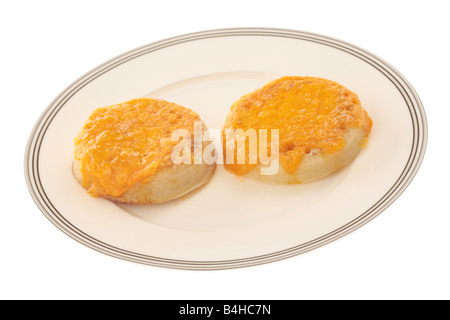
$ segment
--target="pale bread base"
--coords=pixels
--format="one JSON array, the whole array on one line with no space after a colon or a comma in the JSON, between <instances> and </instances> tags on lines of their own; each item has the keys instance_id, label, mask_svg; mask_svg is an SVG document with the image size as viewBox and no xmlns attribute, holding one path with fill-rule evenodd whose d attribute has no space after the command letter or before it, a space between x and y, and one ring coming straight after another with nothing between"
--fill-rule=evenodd
<instances>
[{"instance_id":1,"label":"pale bread base","mask_svg":"<svg viewBox=\"0 0 450 320\"><path fill-rule=\"evenodd\" d=\"M358 155L364 143L365 131L361 128L351 128L344 134L345 146L340 150L331 154L327 154L323 152L317 153L316 154L312 153L305 155L297 170L291 174L287 173L281 165L280 165L277 173L272 175L261 175L260 171L262 166L263 165L259 165L242 177L246 177L269 183L276 183L280 184L299 183L307 182L316 180L325 176L352 162Z\"/></svg>"},{"instance_id":2,"label":"pale bread base","mask_svg":"<svg viewBox=\"0 0 450 320\"><path fill-rule=\"evenodd\" d=\"M134 204L159 203L169 201L182 196L192 191L209 181L212 177L216 167L215 163L210 165L203 163L201 164L186 164L174 165L160 170L152 177L148 183L136 183L120 197L102 196L104 198L116 202ZM81 184L82 178L78 160L73 160L73 173L78 182Z\"/></svg>"}]
</instances>

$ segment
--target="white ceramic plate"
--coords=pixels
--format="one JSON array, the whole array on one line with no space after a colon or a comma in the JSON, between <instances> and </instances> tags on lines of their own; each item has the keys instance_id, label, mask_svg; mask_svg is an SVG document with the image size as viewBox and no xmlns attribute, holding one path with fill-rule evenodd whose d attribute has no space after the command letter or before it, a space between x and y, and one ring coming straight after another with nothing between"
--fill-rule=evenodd
<instances>
[{"instance_id":1,"label":"white ceramic plate","mask_svg":"<svg viewBox=\"0 0 450 320\"><path fill-rule=\"evenodd\" d=\"M132 50L103 64L81 77L60 94L41 116L31 134L25 156L25 173L30 192L38 206L51 222L72 238L96 250L115 257L146 264L182 269L222 269L255 265L286 258L311 250L343 236L371 220L389 206L405 189L417 171L424 155L427 136L426 118L420 100L411 86L395 69L371 53L347 43L320 35L291 30L247 28L207 31L170 38ZM163 98L195 110L210 128L221 129L229 108L236 99L271 80L284 75L313 76L326 78L339 82L358 94L362 103L374 122L368 145L351 165L324 179L302 185L269 185L232 176L219 165L211 183L188 195L169 203L154 205L117 205L106 200L90 197L72 176L73 140L83 123L94 109L141 96Z\"/></svg>"}]
</instances>

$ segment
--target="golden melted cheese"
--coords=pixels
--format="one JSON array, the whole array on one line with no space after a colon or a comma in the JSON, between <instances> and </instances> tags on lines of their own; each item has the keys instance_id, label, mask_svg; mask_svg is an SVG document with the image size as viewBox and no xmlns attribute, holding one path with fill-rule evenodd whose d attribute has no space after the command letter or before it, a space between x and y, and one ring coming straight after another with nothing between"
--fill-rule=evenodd
<instances>
[{"instance_id":1,"label":"golden melted cheese","mask_svg":"<svg viewBox=\"0 0 450 320\"><path fill-rule=\"evenodd\" d=\"M91 115L78 135L75 139L75 159L79 160L83 187L93 196L110 196L117 197L121 195L137 182L145 182L160 169L172 166L171 151L178 141L172 141L171 136L174 129L187 129L192 135L194 128L194 121L201 121L195 112L176 104L161 100L141 98L106 107L98 108Z\"/></svg>"},{"instance_id":2,"label":"golden melted cheese","mask_svg":"<svg viewBox=\"0 0 450 320\"><path fill-rule=\"evenodd\" d=\"M271 82L251 93L245 95L234 103L226 120L222 134L225 141L225 129L256 129L279 129L279 161L287 173L294 173L302 161L304 155L312 151L318 152L333 153L343 148L344 144L343 134L351 127L362 127L365 131L365 141L372 127L372 121L362 107L357 95L338 83L326 79L311 77L299 77L291 76L278 79ZM226 169L237 175L244 175L253 169L258 164L250 164L246 153L246 164L237 164L237 148L235 148L235 164L225 164ZM224 155L226 151L226 143L224 143Z\"/></svg>"}]
</instances>

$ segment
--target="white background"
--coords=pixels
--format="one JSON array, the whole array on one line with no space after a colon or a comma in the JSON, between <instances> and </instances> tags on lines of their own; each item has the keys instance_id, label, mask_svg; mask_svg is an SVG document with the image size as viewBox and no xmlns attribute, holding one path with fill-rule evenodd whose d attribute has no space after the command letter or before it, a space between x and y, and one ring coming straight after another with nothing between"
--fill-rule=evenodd
<instances>
[{"instance_id":1,"label":"white background","mask_svg":"<svg viewBox=\"0 0 450 320\"><path fill-rule=\"evenodd\" d=\"M435 299L450 299L450 271L449 149L450 85L449 8L445 1L286 1L281 0L261 1L127 1L3 1L0 5L0 53L1 137L2 203L0 219L0 299ZM415 88L422 100L428 117L429 135L427 152L421 168L412 183L398 200L373 221L342 239L306 254L274 263L248 268L224 271L202 272L172 270L135 264L110 257L92 250L67 237L47 220L34 203L26 187L23 170L23 160L26 143L32 127L44 109L71 82L100 63L133 48L171 36L209 29L230 27L261 27L290 28L322 34L344 40L366 49L386 60L402 73Z\"/></svg>"}]
</instances>

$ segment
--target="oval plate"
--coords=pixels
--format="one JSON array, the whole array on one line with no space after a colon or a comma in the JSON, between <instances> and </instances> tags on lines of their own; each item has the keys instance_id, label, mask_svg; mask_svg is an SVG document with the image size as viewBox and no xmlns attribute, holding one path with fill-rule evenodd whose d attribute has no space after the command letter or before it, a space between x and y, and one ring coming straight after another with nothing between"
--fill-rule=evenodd
<instances>
[{"instance_id":1,"label":"oval plate","mask_svg":"<svg viewBox=\"0 0 450 320\"><path fill-rule=\"evenodd\" d=\"M25 174L30 192L39 208L52 223L72 238L100 252L129 261L158 266L185 269L221 269L251 266L291 257L319 247L345 235L366 223L386 209L406 188L418 170L425 151L427 136L426 117L421 103L415 91L399 72L378 57L358 47L326 36L291 30L251 28L204 31L160 41L135 49L106 62L78 79L60 94L43 113L32 131L25 153ZM362 104L374 121L368 145L352 164L319 181L297 185L269 185L232 176L220 164L214 177L207 185L184 197L164 204L150 205L118 205L103 199L90 197L72 176L73 140L90 113L96 108L143 96L166 99L190 108L198 113L210 129L220 129L232 103L244 94L284 75L315 76L337 81L358 94Z\"/></svg>"}]
</instances>

